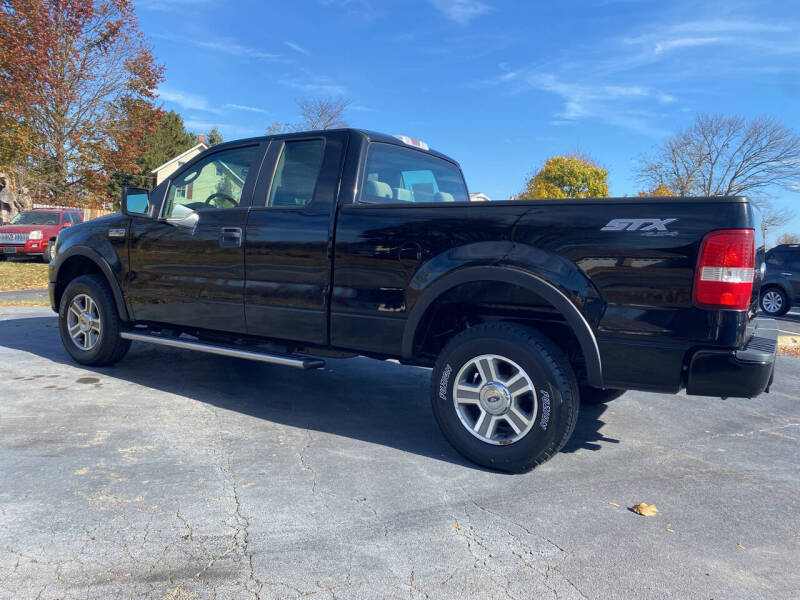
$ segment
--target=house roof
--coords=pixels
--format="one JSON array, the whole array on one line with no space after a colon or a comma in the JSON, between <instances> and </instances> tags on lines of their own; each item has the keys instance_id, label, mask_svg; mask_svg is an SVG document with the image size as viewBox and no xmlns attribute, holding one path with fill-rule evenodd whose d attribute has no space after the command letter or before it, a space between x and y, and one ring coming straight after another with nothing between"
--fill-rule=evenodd
<instances>
[{"instance_id":1,"label":"house roof","mask_svg":"<svg viewBox=\"0 0 800 600\"><path fill-rule=\"evenodd\" d=\"M179 161L186 156L199 148L201 152L209 147L204 143L200 142L191 148L187 150L181 154L173 158L161 165L152 170L151 173L154 174L161 170L165 167L175 162Z\"/></svg>"}]
</instances>

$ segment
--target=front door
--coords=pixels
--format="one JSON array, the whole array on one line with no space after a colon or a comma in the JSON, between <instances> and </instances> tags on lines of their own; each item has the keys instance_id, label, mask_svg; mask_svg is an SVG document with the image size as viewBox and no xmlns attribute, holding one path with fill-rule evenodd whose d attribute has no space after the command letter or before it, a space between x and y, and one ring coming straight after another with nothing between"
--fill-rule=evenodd
<instances>
[{"instance_id":1,"label":"front door","mask_svg":"<svg viewBox=\"0 0 800 600\"><path fill-rule=\"evenodd\" d=\"M245 226L258 164L263 152L262 145L253 144L226 148L212 153L204 153L177 173L168 184L158 220L133 218L130 233L130 275L126 292L136 320L156 322L231 332L245 332L243 301L244 281L243 243Z\"/></svg>"}]
</instances>

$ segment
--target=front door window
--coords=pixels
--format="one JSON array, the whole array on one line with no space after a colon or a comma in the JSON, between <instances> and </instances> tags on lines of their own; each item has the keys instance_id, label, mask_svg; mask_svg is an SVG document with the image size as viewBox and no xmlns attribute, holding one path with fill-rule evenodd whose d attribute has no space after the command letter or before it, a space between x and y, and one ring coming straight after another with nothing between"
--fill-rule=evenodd
<instances>
[{"instance_id":1,"label":"front door window","mask_svg":"<svg viewBox=\"0 0 800 600\"><path fill-rule=\"evenodd\" d=\"M198 210L234 208L239 206L247 176L258 150L257 146L235 148L215 153L199 161L172 181L168 190L162 216L167 219L181 219Z\"/></svg>"}]
</instances>

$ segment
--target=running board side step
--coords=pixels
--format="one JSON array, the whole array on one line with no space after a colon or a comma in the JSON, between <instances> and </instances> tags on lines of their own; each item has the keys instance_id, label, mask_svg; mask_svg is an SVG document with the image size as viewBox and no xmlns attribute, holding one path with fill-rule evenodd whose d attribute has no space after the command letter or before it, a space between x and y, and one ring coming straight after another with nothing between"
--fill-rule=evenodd
<instances>
[{"instance_id":1,"label":"running board side step","mask_svg":"<svg viewBox=\"0 0 800 600\"><path fill-rule=\"evenodd\" d=\"M119 333L123 339L156 344L177 348L197 351L220 355L240 358L304 369L322 368L326 363L320 359L303 357L296 357L265 353L252 350L243 350L225 346L156 335L124 331Z\"/></svg>"}]
</instances>

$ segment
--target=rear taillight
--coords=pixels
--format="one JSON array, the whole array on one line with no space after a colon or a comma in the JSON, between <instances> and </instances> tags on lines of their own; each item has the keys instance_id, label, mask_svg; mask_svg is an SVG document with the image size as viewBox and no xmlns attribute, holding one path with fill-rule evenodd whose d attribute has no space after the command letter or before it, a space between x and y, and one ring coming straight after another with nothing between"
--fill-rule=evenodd
<instances>
[{"instance_id":1,"label":"rear taillight","mask_svg":"<svg viewBox=\"0 0 800 600\"><path fill-rule=\"evenodd\" d=\"M754 276L754 264L755 254L753 230L719 230L708 234L702 239L695 277L693 296L694 304L702 307L741 310L747 309L750 303Z\"/></svg>"}]
</instances>

